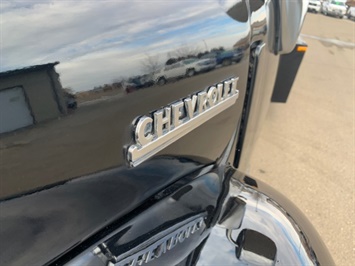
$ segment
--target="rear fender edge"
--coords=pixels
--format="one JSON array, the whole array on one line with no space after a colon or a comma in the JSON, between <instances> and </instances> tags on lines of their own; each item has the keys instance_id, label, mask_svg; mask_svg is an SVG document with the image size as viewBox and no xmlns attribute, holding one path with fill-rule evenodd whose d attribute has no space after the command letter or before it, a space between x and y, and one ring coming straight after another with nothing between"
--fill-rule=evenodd
<instances>
[{"instance_id":1,"label":"rear fender edge","mask_svg":"<svg viewBox=\"0 0 355 266\"><path fill-rule=\"evenodd\" d=\"M201 254L199 265L227 264L247 265L245 264L260 265L335 265L330 253L317 232L305 216L293 203L280 193L264 183L241 173L231 170L231 176L228 195L224 202L224 206L219 219L219 225L214 227ZM212 251L217 249L221 252L212 256L210 255Z\"/></svg>"}]
</instances>

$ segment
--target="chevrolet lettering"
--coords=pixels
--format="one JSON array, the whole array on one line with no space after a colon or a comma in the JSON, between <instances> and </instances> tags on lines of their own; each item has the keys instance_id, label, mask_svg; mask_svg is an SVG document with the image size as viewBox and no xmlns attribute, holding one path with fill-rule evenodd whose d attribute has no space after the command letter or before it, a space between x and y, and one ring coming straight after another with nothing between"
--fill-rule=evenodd
<instances>
[{"instance_id":1,"label":"chevrolet lettering","mask_svg":"<svg viewBox=\"0 0 355 266\"><path fill-rule=\"evenodd\" d=\"M127 157L128 163L132 166L136 166L188 133L210 119L233 105L239 97L239 91L237 88L238 78L233 77L190 96L184 99L180 100L154 112L149 116L143 116L136 119L134 131L134 138L135 144L130 145L127 150Z\"/></svg>"},{"instance_id":2,"label":"chevrolet lettering","mask_svg":"<svg viewBox=\"0 0 355 266\"><path fill-rule=\"evenodd\" d=\"M110 266L135 266L144 264L159 258L164 254L170 251L177 245L183 242L198 231L203 228L204 224L204 217L199 217L181 226L177 229L172 232L165 235L158 240L157 241L155 236L131 250L124 254L120 254L118 257L114 256L109 257L105 256L100 256L101 253L112 254L106 245L102 245L106 248L101 248L99 252L96 252L100 258Z\"/></svg>"}]
</instances>

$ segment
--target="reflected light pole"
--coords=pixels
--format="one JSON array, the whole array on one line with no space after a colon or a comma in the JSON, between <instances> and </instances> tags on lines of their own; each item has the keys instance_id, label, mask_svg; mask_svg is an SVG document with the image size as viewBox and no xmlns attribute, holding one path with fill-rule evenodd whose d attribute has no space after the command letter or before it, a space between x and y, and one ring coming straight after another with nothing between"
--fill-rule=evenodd
<instances>
[{"instance_id":1,"label":"reflected light pole","mask_svg":"<svg viewBox=\"0 0 355 266\"><path fill-rule=\"evenodd\" d=\"M203 38L203 43L204 41L206 51L208 51L208 47L206 42Z\"/></svg>"}]
</instances>

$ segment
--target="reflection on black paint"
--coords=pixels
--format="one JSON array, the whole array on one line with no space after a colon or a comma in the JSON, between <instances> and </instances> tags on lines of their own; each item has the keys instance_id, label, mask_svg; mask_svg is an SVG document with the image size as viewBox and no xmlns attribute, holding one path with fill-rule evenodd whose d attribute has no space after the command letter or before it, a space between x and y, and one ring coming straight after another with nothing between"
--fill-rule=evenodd
<instances>
[{"instance_id":1,"label":"reflection on black paint","mask_svg":"<svg viewBox=\"0 0 355 266\"><path fill-rule=\"evenodd\" d=\"M175 193L173 194L172 198L177 201L185 194L189 192L191 189L192 191L192 187L193 186L189 185L187 186L186 186L182 188Z\"/></svg>"}]
</instances>

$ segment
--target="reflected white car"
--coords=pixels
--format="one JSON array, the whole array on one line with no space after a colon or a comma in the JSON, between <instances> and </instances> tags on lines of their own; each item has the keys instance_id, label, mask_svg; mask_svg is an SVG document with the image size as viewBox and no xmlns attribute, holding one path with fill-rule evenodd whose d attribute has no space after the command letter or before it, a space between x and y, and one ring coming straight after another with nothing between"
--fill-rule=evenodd
<instances>
[{"instance_id":1,"label":"reflected white car","mask_svg":"<svg viewBox=\"0 0 355 266\"><path fill-rule=\"evenodd\" d=\"M180 61L173 64L164 66L161 70L154 75L154 79L157 84L159 85L163 85L168 82L168 80L181 78L185 76L186 74L187 68L185 64L181 61Z\"/></svg>"},{"instance_id":2,"label":"reflected white car","mask_svg":"<svg viewBox=\"0 0 355 266\"><path fill-rule=\"evenodd\" d=\"M321 9L321 4L320 0L310 0L309 3L308 7L308 11L316 13L319 13Z\"/></svg>"},{"instance_id":3,"label":"reflected white car","mask_svg":"<svg viewBox=\"0 0 355 266\"><path fill-rule=\"evenodd\" d=\"M187 59L182 62L186 65L187 71L186 69L186 74L189 78L197 73L208 71L213 69L216 67L217 63L215 58L200 59L196 59L192 58L193 59Z\"/></svg>"},{"instance_id":4,"label":"reflected white car","mask_svg":"<svg viewBox=\"0 0 355 266\"><path fill-rule=\"evenodd\" d=\"M347 18L353 20L355 20L355 7L350 7L347 13Z\"/></svg>"},{"instance_id":5,"label":"reflected white car","mask_svg":"<svg viewBox=\"0 0 355 266\"><path fill-rule=\"evenodd\" d=\"M323 2L322 7L322 13L325 15L329 15L336 16L340 18L344 18L343 17L346 13L346 6L345 1L335 0L331 0L333 1L327 1Z\"/></svg>"},{"instance_id":6,"label":"reflected white car","mask_svg":"<svg viewBox=\"0 0 355 266\"><path fill-rule=\"evenodd\" d=\"M196 75L194 74L214 69L216 66L216 59L205 59L189 58L164 67L158 72L154 76L155 83L159 85L163 85L169 81L169 80L182 78L185 77L190 77Z\"/></svg>"}]
</instances>

